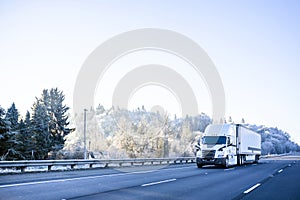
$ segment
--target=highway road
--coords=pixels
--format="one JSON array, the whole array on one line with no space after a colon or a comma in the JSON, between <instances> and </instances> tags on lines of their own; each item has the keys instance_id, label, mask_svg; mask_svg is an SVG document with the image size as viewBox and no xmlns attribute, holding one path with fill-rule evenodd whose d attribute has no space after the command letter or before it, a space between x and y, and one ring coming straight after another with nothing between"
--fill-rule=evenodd
<instances>
[{"instance_id":1,"label":"highway road","mask_svg":"<svg viewBox=\"0 0 300 200\"><path fill-rule=\"evenodd\" d=\"M210 166L199 169L193 164L171 165L161 169L151 169L151 167L138 168L134 168L129 172L123 172L113 169L99 169L76 171L20 174L8 175L0 175L0 199L6 200L13 199L40 199L44 200L51 199L59 200L66 199L215 199L300 199L300 161L294 160L262 160L257 164L250 164L243 166L236 166L226 169L218 167Z\"/></svg>"}]
</instances>

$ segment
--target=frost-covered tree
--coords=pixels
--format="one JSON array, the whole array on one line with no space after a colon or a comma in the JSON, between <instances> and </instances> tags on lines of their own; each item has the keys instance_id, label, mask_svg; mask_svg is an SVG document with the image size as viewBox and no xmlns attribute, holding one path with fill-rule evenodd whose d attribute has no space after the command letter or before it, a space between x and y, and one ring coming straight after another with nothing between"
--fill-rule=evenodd
<instances>
[{"instance_id":1,"label":"frost-covered tree","mask_svg":"<svg viewBox=\"0 0 300 200\"><path fill-rule=\"evenodd\" d=\"M16 108L15 103L12 103L11 107L9 108L8 109L5 116L5 119L10 122L10 131L15 131L19 129L19 113L17 109Z\"/></svg>"},{"instance_id":2,"label":"frost-covered tree","mask_svg":"<svg viewBox=\"0 0 300 200\"><path fill-rule=\"evenodd\" d=\"M280 154L298 151L299 145L296 144L290 140L290 135L287 133L277 128L270 127L270 128L264 126L260 126L245 124L247 127L260 134L262 139L262 153L263 155L270 154Z\"/></svg>"},{"instance_id":3,"label":"frost-covered tree","mask_svg":"<svg viewBox=\"0 0 300 200\"><path fill-rule=\"evenodd\" d=\"M6 131L2 136L2 140L1 149L2 153L1 154L2 158L0 159L5 160L9 160L22 159L24 158L20 152L19 152L17 146L18 148L19 143L17 139L19 132L19 124L18 120L19 114L17 109L16 108L14 103L13 103L6 113L4 120L3 120L6 125ZM3 110L2 113L3 115Z\"/></svg>"},{"instance_id":4,"label":"frost-covered tree","mask_svg":"<svg viewBox=\"0 0 300 200\"><path fill-rule=\"evenodd\" d=\"M228 122L229 123L233 123L232 117L230 116L229 115Z\"/></svg>"},{"instance_id":5,"label":"frost-covered tree","mask_svg":"<svg viewBox=\"0 0 300 200\"><path fill-rule=\"evenodd\" d=\"M101 152L107 150L108 145L107 147L106 139L96 118L97 117L96 113L98 111L90 110L86 112L86 123L87 127L86 134L86 145L87 151L92 152ZM76 116L77 119L73 119L73 121L77 121L77 126L75 131L69 134L65 137L66 140L64 150L69 151L78 151L83 152L84 150L84 113L81 114Z\"/></svg>"},{"instance_id":6,"label":"frost-covered tree","mask_svg":"<svg viewBox=\"0 0 300 200\"><path fill-rule=\"evenodd\" d=\"M19 143L17 148L19 152L23 155L24 158L28 160L30 159L34 159L34 148L35 144L33 132L31 124L31 120L29 111L27 111L25 118L25 120L21 119L19 123L19 133L17 139L18 143Z\"/></svg>"},{"instance_id":7,"label":"frost-covered tree","mask_svg":"<svg viewBox=\"0 0 300 200\"><path fill-rule=\"evenodd\" d=\"M241 124L245 124L245 119L243 117L241 120Z\"/></svg>"},{"instance_id":8,"label":"frost-covered tree","mask_svg":"<svg viewBox=\"0 0 300 200\"><path fill-rule=\"evenodd\" d=\"M69 125L67 111L70 109L64 104L65 96L61 90L60 92L57 88L53 88L49 90L47 89L43 90L42 94L40 98L36 98L36 101L33 107L32 123L31 123L33 131L35 132L35 142L39 148L44 142L44 145L40 152L37 150L39 159L46 158L48 153L52 152L54 158L57 152L63 148L65 140L64 137L69 134L70 130L67 126ZM40 116L43 119L39 119Z\"/></svg>"},{"instance_id":9,"label":"frost-covered tree","mask_svg":"<svg viewBox=\"0 0 300 200\"><path fill-rule=\"evenodd\" d=\"M64 104L65 96L62 91L59 91L58 88L53 88L49 90L43 90L41 101L45 106L46 107L49 118L49 130L51 134L51 143L53 152L55 153L64 147L64 141L65 143L64 137L70 133L70 129L68 127L69 124L67 112L70 109Z\"/></svg>"},{"instance_id":10,"label":"frost-covered tree","mask_svg":"<svg viewBox=\"0 0 300 200\"><path fill-rule=\"evenodd\" d=\"M48 114L46 106L45 106L41 100L37 99L33 106L33 111L31 125L32 125L32 129L34 141L34 155L35 159L43 159L47 158L49 152L51 151L52 147L51 135L49 131L49 128L50 118Z\"/></svg>"},{"instance_id":11,"label":"frost-covered tree","mask_svg":"<svg viewBox=\"0 0 300 200\"><path fill-rule=\"evenodd\" d=\"M6 154L9 147L9 136L8 131L9 133L9 124L5 118L5 111L0 105L0 152L1 160L4 160L4 155Z\"/></svg>"}]
</instances>

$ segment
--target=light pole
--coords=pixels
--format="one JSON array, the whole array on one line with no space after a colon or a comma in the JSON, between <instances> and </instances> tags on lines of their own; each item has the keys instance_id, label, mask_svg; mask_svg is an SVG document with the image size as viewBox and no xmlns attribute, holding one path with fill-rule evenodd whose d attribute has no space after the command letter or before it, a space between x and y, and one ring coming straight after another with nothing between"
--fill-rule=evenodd
<instances>
[{"instance_id":1,"label":"light pole","mask_svg":"<svg viewBox=\"0 0 300 200\"><path fill-rule=\"evenodd\" d=\"M84 109L84 159L88 158L87 157L86 146L86 115L87 109Z\"/></svg>"}]
</instances>

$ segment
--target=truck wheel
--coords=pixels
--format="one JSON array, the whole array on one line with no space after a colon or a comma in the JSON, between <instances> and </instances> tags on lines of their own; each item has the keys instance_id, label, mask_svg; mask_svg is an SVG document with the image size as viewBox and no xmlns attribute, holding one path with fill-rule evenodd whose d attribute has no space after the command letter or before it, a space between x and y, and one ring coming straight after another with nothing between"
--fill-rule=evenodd
<instances>
[{"instance_id":1,"label":"truck wheel","mask_svg":"<svg viewBox=\"0 0 300 200\"><path fill-rule=\"evenodd\" d=\"M237 165L240 166L241 164L241 156L239 155L237 155Z\"/></svg>"},{"instance_id":2,"label":"truck wheel","mask_svg":"<svg viewBox=\"0 0 300 200\"><path fill-rule=\"evenodd\" d=\"M200 168L202 168L202 165L197 163L197 167Z\"/></svg>"},{"instance_id":3,"label":"truck wheel","mask_svg":"<svg viewBox=\"0 0 300 200\"><path fill-rule=\"evenodd\" d=\"M227 168L229 167L229 161L228 156L225 160L225 166L224 164L225 168Z\"/></svg>"}]
</instances>

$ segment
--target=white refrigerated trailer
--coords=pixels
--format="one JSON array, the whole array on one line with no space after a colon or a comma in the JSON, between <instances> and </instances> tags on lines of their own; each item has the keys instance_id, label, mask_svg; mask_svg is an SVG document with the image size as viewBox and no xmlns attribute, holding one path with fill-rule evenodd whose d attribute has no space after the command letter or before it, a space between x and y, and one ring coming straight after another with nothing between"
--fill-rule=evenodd
<instances>
[{"instance_id":1,"label":"white refrigerated trailer","mask_svg":"<svg viewBox=\"0 0 300 200\"><path fill-rule=\"evenodd\" d=\"M204 165L222 165L226 167L233 165L241 165L245 163L253 162L257 162L261 154L261 138L260 134L246 128L242 125L238 124L222 124L220 125L210 125L206 128L204 133L199 141L197 146L196 159L197 166L200 168Z\"/></svg>"}]
</instances>

